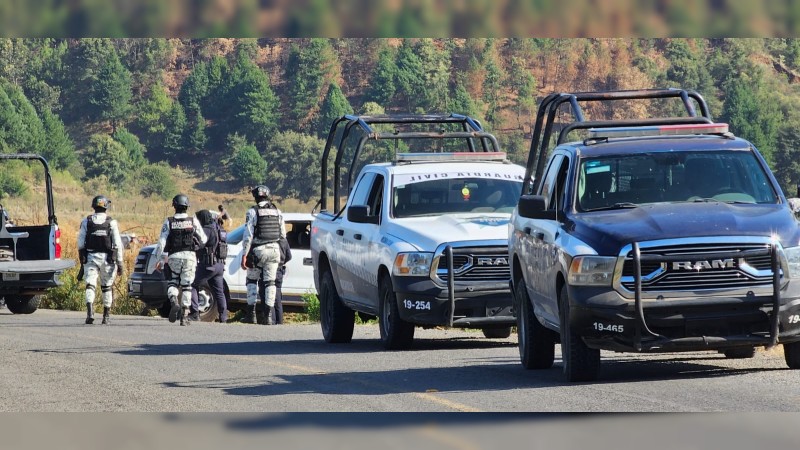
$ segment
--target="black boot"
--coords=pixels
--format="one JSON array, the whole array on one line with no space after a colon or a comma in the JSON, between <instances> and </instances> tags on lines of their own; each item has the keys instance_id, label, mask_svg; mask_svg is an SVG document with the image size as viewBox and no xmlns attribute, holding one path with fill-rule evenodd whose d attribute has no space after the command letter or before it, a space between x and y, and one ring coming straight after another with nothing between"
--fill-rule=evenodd
<instances>
[{"instance_id":1,"label":"black boot","mask_svg":"<svg viewBox=\"0 0 800 450\"><path fill-rule=\"evenodd\" d=\"M190 324L188 308L184 307L183 307L181 311L180 320L180 326L186 326Z\"/></svg>"},{"instance_id":2,"label":"black boot","mask_svg":"<svg viewBox=\"0 0 800 450\"><path fill-rule=\"evenodd\" d=\"M169 323L173 323L177 320L179 315L181 311L181 308L177 301L177 299L173 300L171 300L171 308L169 314Z\"/></svg>"},{"instance_id":3,"label":"black boot","mask_svg":"<svg viewBox=\"0 0 800 450\"><path fill-rule=\"evenodd\" d=\"M272 314L273 310L273 307L266 305L264 307L264 324L267 325L274 325L274 322Z\"/></svg>"},{"instance_id":4,"label":"black boot","mask_svg":"<svg viewBox=\"0 0 800 450\"><path fill-rule=\"evenodd\" d=\"M256 305L254 304L252 305L247 305L245 310L245 314L241 321L243 323L256 324Z\"/></svg>"},{"instance_id":5,"label":"black boot","mask_svg":"<svg viewBox=\"0 0 800 450\"><path fill-rule=\"evenodd\" d=\"M93 324L94 319L93 316L93 304L91 303L86 303L87 309L87 316L85 322L85 324Z\"/></svg>"},{"instance_id":6,"label":"black boot","mask_svg":"<svg viewBox=\"0 0 800 450\"><path fill-rule=\"evenodd\" d=\"M110 315L110 308L108 307L104 307L103 314L103 316L101 324L106 325L110 323L109 317Z\"/></svg>"}]
</instances>

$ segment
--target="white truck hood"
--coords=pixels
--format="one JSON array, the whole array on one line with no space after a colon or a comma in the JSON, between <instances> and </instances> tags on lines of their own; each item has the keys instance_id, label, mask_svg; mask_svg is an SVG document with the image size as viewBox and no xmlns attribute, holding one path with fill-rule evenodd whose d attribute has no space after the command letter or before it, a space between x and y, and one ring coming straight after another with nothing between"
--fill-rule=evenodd
<instances>
[{"instance_id":1,"label":"white truck hood","mask_svg":"<svg viewBox=\"0 0 800 450\"><path fill-rule=\"evenodd\" d=\"M459 242L475 240L508 240L508 225L510 221L510 214L478 213L465 213L463 214L451 214L433 217L424 217L395 219L387 225L386 232L394 237L415 245L421 251L433 251L441 244L447 242Z\"/></svg>"}]
</instances>

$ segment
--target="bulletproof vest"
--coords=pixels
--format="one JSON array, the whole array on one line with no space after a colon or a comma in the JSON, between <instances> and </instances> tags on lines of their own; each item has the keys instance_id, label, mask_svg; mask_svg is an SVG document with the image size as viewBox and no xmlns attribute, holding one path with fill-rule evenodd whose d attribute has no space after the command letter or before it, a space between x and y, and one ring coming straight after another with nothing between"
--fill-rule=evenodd
<instances>
[{"instance_id":1,"label":"bulletproof vest","mask_svg":"<svg viewBox=\"0 0 800 450\"><path fill-rule=\"evenodd\" d=\"M191 217L180 219L173 217L168 218L169 228L169 232L165 249L169 253L174 253L182 251L194 251L194 228L193 221Z\"/></svg>"},{"instance_id":2,"label":"bulletproof vest","mask_svg":"<svg viewBox=\"0 0 800 450\"><path fill-rule=\"evenodd\" d=\"M270 204L262 208L257 205L254 207L257 219L254 229L254 239L260 242L277 242L280 238L280 216L277 208Z\"/></svg>"},{"instance_id":3,"label":"bulletproof vest","mask_svg":"<svg viewBox=\"0 0 800 450\"><path fill-rule=\"evenodd\" d=\"M111 224L112 218L107 216L104 222L100 224L95 224L92 220L92 216L91 215L87 217L87 223L85 247L87 251L91 253L98 252L110 253L113 249L111 230Z\"/></svg>"}]
</instances>

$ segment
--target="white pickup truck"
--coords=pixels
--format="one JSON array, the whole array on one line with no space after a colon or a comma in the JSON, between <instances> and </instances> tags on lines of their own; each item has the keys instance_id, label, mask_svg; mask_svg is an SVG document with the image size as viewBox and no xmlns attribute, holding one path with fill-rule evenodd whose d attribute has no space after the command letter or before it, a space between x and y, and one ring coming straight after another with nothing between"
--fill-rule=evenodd
<instances>
[{"instance_id":1,"label":"white pickup truck","mask_svg":"<svg viewBox=\"0 0 800 450\"><path fill-rule=\"evenodd\" d=\"M412 346L415 326L446 326L482 329L486 337L508 337L515 321L509 284L508 243L508 223L521 191L524 168L509 162L503 152L476 152L456 153L398 153L392 162L368 164L361 169L344 206L340 211L319 213L312 224L311 249L315 282L320 299L322 332L327 342L349 342L352 337L355 313L378 317L381 339L386 349L403 349Z\"/></svg>"}]
</instances>

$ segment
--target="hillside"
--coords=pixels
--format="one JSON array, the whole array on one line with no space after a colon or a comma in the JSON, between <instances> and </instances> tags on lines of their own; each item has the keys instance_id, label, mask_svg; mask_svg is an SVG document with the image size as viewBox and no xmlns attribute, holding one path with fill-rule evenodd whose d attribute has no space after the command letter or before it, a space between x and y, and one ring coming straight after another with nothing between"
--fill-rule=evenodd
<instances>
[{"instance_id":1,"label":"hillside","mask_svg":"<svg viewBox=\"0 0 800 450\"><path fill-rule=\"evenodd\" d=\"M80 217L97 191L112 197L131 217L168 212L169 198L180 190L209 208L224 202L234 214L243 213L249 198L246 187L265 181L290 210L312 206L318 195L319 154L330 119L345 113L458 112L474 116L496 135L513 160L525 161L537 102L551 92L679 87L701 91L718 120L730 122L733 132L754 142L769 161L787 192L800 180L794 133L799 124L797 82L800 78L800 41L789 39L270 39L1 39L0 46L0 150L43 152L56 171L60 214ZM631 105L611 111L589 110L591 116L612 114L616 117L672 113L669 105ZM0 191L9 203L25 197L12 188L28 174L11 172L0 174Z\"/></svg>"}]
</instances>

